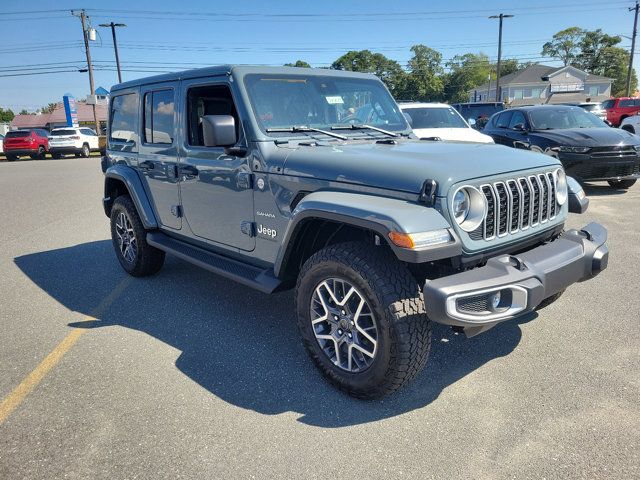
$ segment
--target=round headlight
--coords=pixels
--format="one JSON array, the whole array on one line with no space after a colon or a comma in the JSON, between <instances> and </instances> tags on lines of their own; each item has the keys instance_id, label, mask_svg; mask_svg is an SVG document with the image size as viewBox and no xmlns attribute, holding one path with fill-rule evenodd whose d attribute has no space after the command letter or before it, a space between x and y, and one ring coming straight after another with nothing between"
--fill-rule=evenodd
<instances>
[{"instance_id":1,"label":"round headlight","mask_svg":"<svg viewBox=\"0 0 640 480\"><path fill-rule=\"evenodd\" d=\"M470 232L479 227L485 217L487 208L487 204L485 196L477 188L470 186L465 186L458 189L453 196L452 205L452 215L458 225L466 232Z\"/></svg>"},{"instance_id":2,"label":"round headlight","mask_svg":"<svg viewBox=\"0 0 640 480\"><path fill-rule=\"evenodd\" d=\"M556 196L556 200L559 205L563 205L567 201L568 193L567 177L563 169L558 169L554 172L555 182Z\"/></svg>"},{"instance_id":3,"label":"round headlight","mask_svg":"<svg viewBox=\"0 0 640 480\"><path fill-rule=\"evenodd\" d=\"M462 223L466 218L469 212L470 203L468 194L465 189L461 189L456 192L453 201L453 213L454 217L458 224Z\"/></svg>"}]
</instances>

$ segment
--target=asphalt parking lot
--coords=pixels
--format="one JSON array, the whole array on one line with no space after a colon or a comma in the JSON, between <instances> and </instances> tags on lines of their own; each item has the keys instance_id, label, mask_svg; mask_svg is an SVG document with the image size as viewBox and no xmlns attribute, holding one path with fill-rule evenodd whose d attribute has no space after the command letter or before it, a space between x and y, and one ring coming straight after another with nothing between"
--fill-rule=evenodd
<instances>
[{"instance_id":1,"label":"asphalt parking lot","mask_svg":"<svg viewBox=\"0 0 640 480\"><path fill-rule=\"evenodd\" d=\"M640 407L639 374L640 184L623 194L598 184L587 189L592 203L587 215L569 217L569 226L577 227L597 219L609 229L610 267L594 280L570 288L562 298L528 322L509 322L471 340L436 325L429 366L410 387L382 401L364 402L351 399L328 386L314 369L297 337L290 293L265 296L170 257L158 276L133 280L122 271L112 251L107 220L101 208L102 180L98 158L0 163L0 274L2 290L0 321L0 478L571 478L640 478Z\"/></svg>"}]
</instances>

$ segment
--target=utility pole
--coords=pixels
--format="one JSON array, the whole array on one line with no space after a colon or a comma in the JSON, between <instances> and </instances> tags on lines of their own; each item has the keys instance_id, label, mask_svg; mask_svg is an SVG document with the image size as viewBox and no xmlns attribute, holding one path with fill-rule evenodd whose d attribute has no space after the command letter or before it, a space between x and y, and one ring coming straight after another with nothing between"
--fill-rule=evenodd
<instances>
[{"instance_id":1,"label":"utility pole","mask_svg":"<svg viewBox=\"0 0 640 480\"><path fill-rule=\"evenodd\" d=\"M121 70L118 51L116 36L116 32L115 27L126 27L126 24L120 23L114 23L113 21L108 24L100 24L99 27L110 27L112 32L113 43L114 47L116 63L119 83L122 83L122 79Z\"/></svg>"},{"instance_id":2,"label":"utility pole","mask_svg":"<svg viewBox=\"0 0 640 480\"><path fill-rule=\"evenodd\" d=\"M82 26L85 49L89 76L90 88L90 95L95 97L95 91L93 73L93 68L91 58L89 43L89 33L87 27L87 17L84 9L82 9L78 15L75 11L71 11L72 15L77 16L80 18ZM97 115L96 106L94 102L92 105L96 134L100 135L100 127Z\"/></svg>"},{"instance_id":3,"label":"utility pole","mask_svg":"<svg viewBox=\"0 0 640 480\"><path fill-rule=\"evenodd\" d=\"M499 18L499 31L498 54L496 70L496 102L501 101L500 88L500 68L501 64L502 44L502 38L503 18L512 18L514 15L500 13L499 15L495 15L488 17L491 19Z\"/></svg>"},{"instance_id":4,"label":"utility pole","mask_svg":"<svg viewBox=\"0 0 640 480\"><path fill-rule=\"evenodd\" d=\"M634 11L634 22L632 38L632 42L629 60L629 64L628 68L626 84L626 97L630 96L632 70L635 50L635 42L637 33L637 29L638 15L640 6L638 0L635 1L635 6L629 9L629 11Z\"/></svg>"}]
</instances>

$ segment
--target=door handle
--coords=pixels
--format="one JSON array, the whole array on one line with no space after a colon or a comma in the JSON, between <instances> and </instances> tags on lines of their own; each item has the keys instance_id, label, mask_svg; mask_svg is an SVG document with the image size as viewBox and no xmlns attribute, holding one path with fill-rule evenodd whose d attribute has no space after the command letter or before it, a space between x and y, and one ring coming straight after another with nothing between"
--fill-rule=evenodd
<instances>
[{"instance_id":1,"label":"door handle","mask_svg":"<svg viewBox=\"0 0 640 480\"><path fill-rule=\"evenodd\" d=\"M154 162L148 161L143 161L138 164L138 167L143 170L148 170L156 168Z\"/></svg>"},{"instance_id":2,"label":"door handle","mask_svg":"<svg viewBox=\"0 0 640 480\"><path fill-rule=\"evenodd\" d=\"M178 167L178 171L180 175L192 176L196 176L200 173L199 172L197 168L191 165L182 165Z\"/></svg>"}]
</instances>

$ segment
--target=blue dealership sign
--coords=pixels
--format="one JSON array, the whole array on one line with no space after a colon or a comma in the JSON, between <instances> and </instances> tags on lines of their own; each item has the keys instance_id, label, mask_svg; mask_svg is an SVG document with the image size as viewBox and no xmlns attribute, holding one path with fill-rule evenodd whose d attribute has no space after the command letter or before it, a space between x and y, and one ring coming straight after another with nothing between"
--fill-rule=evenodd
<instances>
[{"instance_id":1,"label":"blue dealership sign","mask_svg":"<svg viewBox=\"0 0 640 480\"><path fill-rule=\"evenodd\" d=\"M65 95L63 98L64 107L66 116L67 126L72 127L79 127L78 121L78 117L76 105L74 97L70 95Z\"/></svg>"}]
</instances>

